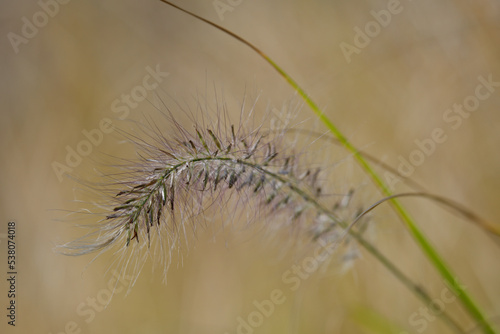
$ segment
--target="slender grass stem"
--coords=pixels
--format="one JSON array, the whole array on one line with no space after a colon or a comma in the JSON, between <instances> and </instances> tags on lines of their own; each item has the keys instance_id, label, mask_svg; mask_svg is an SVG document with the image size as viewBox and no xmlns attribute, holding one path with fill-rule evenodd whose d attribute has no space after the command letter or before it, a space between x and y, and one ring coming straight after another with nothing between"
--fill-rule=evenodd
<instances>
[{"instance_id":1,"label":"slender grass stem","mask_svg":"<svg viewBox=\"0 0 500 334\"><path fill-rule=\"evenodd\" d=\"M433 265L460 300L462 304L468 312L478 323L485 333L491 334L495 334L496 332L471 297L457 282L451 269L425 236L408 212L396 198L391 198L390 203L405 225L416 242ZM320 109L316 104L306 93L289 75L267 56L263 55L264 59L273 66L298 93L322 122L349 152L353 154L358 163L369 176L383 194L389 197L393 195L385 183L368 162L358 151L355 147Z\"/></svg>"},{"instance_id":2,"label":"slender grass stem","mask_svg":"<svg viewBox=\"0 0 500 334\"><path fill-rule=\"evenodd\" d=\"M353 238L365 249L393 274L398 280L426 305L431 305L433 300L429 294L420 286L414 282L406 275L392 262L372 244L363 237L362 234L352 229L357 220L349 225L337 217L332 211L328 209L300 187L281 175L264 168L259 164L253 163L248 161L221 156L207 156L203 157L197 157L187 160L181 162L168 168L161 178L159 178L153 190L147 197L148 199L153 192L165 182L167 177L185 166L198 162L204 162L216 161L230 163L248 167L268 176L284 184L293 192L312 205L318 212L326 215L341 226L344 230L344 235L340 238L336 246L337 248L348 233ZM441 312L440 317L445 323L456 332L465 334L465 332L456 321L445 312ZM321 237L317 235L316 239ZM147 202L146 198L143 203Z\"/></svg>"},{"instance_id":3,"label":"slender grass stem","mask_svg":"<svg viewBox=\"0 0 500 334\"><path fill-rule=\"evenodd\" d=\"M159 0L224 32L252 49L271 65L299 94L306 103L321 121L332 133L348 151L352 153L360 166L370 177L375 184L384 195L390 197L392 193L382 179L363 156L359 154L357 149L322 111L299 84L290 76L268 56L258 48L238 35L212 22L186 10L166 0ZM407 211L396 198L391 198L390 203L403 222L414 239L432 264L446 282L452 289L468 312L477 322L479 326L483 329L484 333L495 334L496 332L471 297L455 280L455 276L449 266L439 254L416 224L414 220Z\"/></svg>"},{"instance_id":4,"label":"slender grass stem","mask_svg":"<svg viewBox=\"0 0 500 334\"><path fill-rule=\"evenodd\" d=\"M396 212L404 223L416 242L436 269L458 297L468 312L478 323L485 333L492 334L496 332L471 297L460 285L456 280L454 275L451 269L425 236L408 212L396 198L391 198L390 203ZM393 195L385 183L368 162L333 123L319 108L299 85L274 62L268 57L264 55L264 59L270 63L287 81L299 94L323 123L348 151L352 153L359 164L366 173L370 176L372 180L383 194L389 197Z\"/></svg>"}]
</instances>

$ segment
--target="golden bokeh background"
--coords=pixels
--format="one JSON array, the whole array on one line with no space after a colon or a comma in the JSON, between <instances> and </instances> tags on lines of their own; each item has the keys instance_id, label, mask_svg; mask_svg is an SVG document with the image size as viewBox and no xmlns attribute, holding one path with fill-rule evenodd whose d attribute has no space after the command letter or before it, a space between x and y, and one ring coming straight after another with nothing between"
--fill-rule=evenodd
<instances>
[{"instance_id":1,"label":"golden bokeh background","mask_svg":"<svg viewBox=\"0 0 500 334\"><path fill-rule=\"evenodd\" d=\"M106 300L112 275L104 273L113 259L109 253L87 267L93 256L67 257L54 252L54 246L82 234L65 212L81 210L80 200L91 202L96 198L80 196L78 182L66 177L60 182L53 168L53 161L64 162L68 146L74 149L85 138L83 132L98 128L102 119L111 119L116 126L133 132L134 121L144 119L144 114L154 113L153 101L164 96L180 119L186 120L172 101L196 106L196 101L214 98L214 88L228 104L233 119L239 118L238 106L246 95L249 102L259 96L259 115L292 102L301 104L291 88L272 68L248 48L215 29L157 1L39 1L1 2L1 45L0 200L1 272L7 273L6 245L7 221L17 222L17 320L15 329L6 323L7 280L1 282L1 333L237 333L238 317L247 318L255 309L253 302L270 298L271 290L280 289L286 299L253 333L385 333L388 329L377 330L372 321L394 325L393 333L452 333L440 320L420 314L425 306L368 254L362 253L349 269L334 263L304 279L295 292L280 278L304 253L300 250L282 255L279 237L272 243L262 243L259 235L246 231L222 236L209 232L193 237L181 263L170 266L167 284L162 284L162 275L147 265L130 293L117 292L105 309L99 301ZM407 159L437 127L447 136L411 175L431 192L452 198L499 225L500 153L500 89L498 85L455 130L443 118L447 109L476 93L480 76L500 82L500 2L493 0L467 1L304 1L185 1L178 4L239 34L261 48L305 88L308 93L356 146L397 168L401 157ZM494 240L468 222L423 199L404 199L404 203L487 315L500 327L500 273L498 240ZM393 212L383 207L372 214L374 243L439 301L446 286L429 264ZM96 177L96 163L106 154L130 156L134 155L115 133L105 134L102 141L70 173L88 181ZM156 90L131 110L125 122L114 111L112 103L141 83L149 68L168 72ZM373 12L397 8L385 27L372 22L372 37L347 60L340 45L355 45L355 29L375 20ZM455 300L443 306L467 330L475 326ZM306 106L302 107L293 122L325 131ZM363 181L350 179L346 173L335 180L343 190ZM365 207L382 197L374 191L367 191ZM44 10L54 14L45 21L42 4L60 4ZM26 24L36 19L40 27L30 31ZM399 183L397 191L408 190Z\"/></svg>"}]
</instances>

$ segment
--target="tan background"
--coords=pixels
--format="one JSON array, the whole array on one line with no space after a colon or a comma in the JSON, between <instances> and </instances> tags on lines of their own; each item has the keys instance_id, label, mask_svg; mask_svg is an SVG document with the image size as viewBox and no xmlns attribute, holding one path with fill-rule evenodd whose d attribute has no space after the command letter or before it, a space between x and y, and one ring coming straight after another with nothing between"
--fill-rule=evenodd
<instances>
[{"instance_id":1,"label":"tan background","mask_svg":"<svg viewBox=\"0 0 500 334\"><path fill-rule=\"evenodd\" d=\"M274 288L286 291L286 301L255 333L369 333L356 316L360 309L373 309L410 333L417 333L421 327L411 325L408 318L423 305L367 253L344 275L333 265L307 279L296 292L291 292L279 279L299 255L291 253L279 258L280 243L264 245L249 233L238 237L241 244L210 233L200 234L182 264L172 266L165 286L160 273L145 269L128 297L122 292L88 324L76 311L80 304L103 293L111 276L103 274L113 257L107 254L86 269L92 257L70 258L54 253L53 246L82 234L66 221L62 210L80 210L78 187L70 178L59 183L50 164L64 160L67 145L74 147L83 139L82 130L95 129L103 118L116 118L110 107L113 100L142 82L146 66L157 66L170 73L156 93L181 101L195 101L197 94L213 96L213 87L222 92L230 105L237 105L246 94L250 100L259 94L263 113L266 105L279 108L294 96L292 89L262 60L244 46L215 30L157 1L70 1L26 44L21 44L16 55L7 37L8 32L20 33L24 16L30 19L41 7L34 1L1 2L1 49L0 196L0 233L5 233L7 221L16 220L18 228L18 327L7 329L9 333L60 333L74 321L83 333L236 333L237 316L245 317L254 310L252 301L266 299ZM452 130L441 120L445 110L474 92L479 74L500 81L500 6L497 1L401 1L402 10L348 65L338 45L342 42L353 43L355 26L362 27L373 18L369 11L386 9L386 1L335 2L325 1L243 1L220 20L211 2L182 2L182 6L220 24L258 45L295 78L355 144L396 167L400 155L406 158L416 147L413 140L427 138L435 127L447 128L448 139L411 175L434 192L455 199L490 220L500 223L499 189L500 95L497 90L456 130ZM425 200L404 200L410 210L484 310L491 317L500 316L499 249L487 236L462 220L457 219ZM400 222L385 208L373 213L376 244L438 299L445 286L415 246ZM130 148L119 144L115 135L106 135L102 144L73 171L86 180L95 177L94 162L101 153L130 154ZM473 326L455 301L445 306L466 329ZM146 100L131 112L130 119L139 119L153 108ZM448 329L437 320L428 322L424 333L445 333ZM303 106L296 121L309 120L305 127L314 125L314 116ZM5 270L5 239L1 239L1 271ZM340 189L360 181L339 177ZM373 192L366 196L367 205L381 197ZM4 311L6 287L2 279L1 302ZM2 310L0 329L7 327ZM116 122L127 129L132 125Z\"/></svg>"}]
</instances>

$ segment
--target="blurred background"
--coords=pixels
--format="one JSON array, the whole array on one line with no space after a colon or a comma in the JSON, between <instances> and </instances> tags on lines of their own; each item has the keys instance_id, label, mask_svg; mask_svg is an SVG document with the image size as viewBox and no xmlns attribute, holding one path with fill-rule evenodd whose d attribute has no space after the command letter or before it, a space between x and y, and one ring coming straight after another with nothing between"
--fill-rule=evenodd
<instances>
[{"instance_id":1,"label":"blurred background","mask_svg":"<svg viewBox=\"0 0 500 334\"><path fill-rule=\"evenodd\" d=\"M233 118L238 120L240 103L258 98L257 116L280 122L284 115L268 112L290 104L295 107L294 125L325 132L307 106L302 106L292 89L272 68L248 48L215 29L157 1L38 1L1 2L1 63L0 182L0 266L5 274L7 221L17 222L18 299L16 328L6 325L7 283L1 279L2 333L238 333L267 333L452 333L433 313L425 316L425 306L369 254L363 253L348 266L333 263L305 278L294 292L282 279L283 274L304 257L305 249L282 255L279 237L272 243L262 243L258 233L243 231L234 236L199 232L180 263L173 262L164 285L162 273L147 264L130 293L118 289L108 305L113 275L107 271L114 256L107 253L89 265L94 256L67 257L54 252L54 246L83 234L66 213L83 209L81 202L97 201L90 195L80 195L78 182L55 171L65 164L69 174L88 181L96 178L96 165L105 154L133 157L130 145L123 145L117 132L105 133L107 119L117 128L133 131L134 122L155 111L153 101L163 97L175 115L177 103L191 105L193 114L200 115L195 101L224 99ZM397 168L405 160L418 162L410 176L432 192L454 199L499 225L500 153L500 84L484 85L484 81L500 82L500 2L492 0L470 1L304 1L185 1L176 3L246 38L262 49L300 84L356 146ZM500 324L499 243L471 224L422 199L404 199L404 203L493 323ZM389 209L382 207L372 214L371 240L417 282L467 330L475 327L457 302L446 298L446 286L418 249L400 221ZM359 171L337 173L332 182L342 191L364 184L360 197L365 207L382 197ZM276 288L284 293L284 302L262 321L247 318L256 310L255 301L267 300ZM420 163L417 142L426 142L438 128L445 137ZM65 161L69 151L79 149L89 153L69 166ZM460 113L447 110L466 101L475 111ZM258 327L244 330L239 319L260 323ZM85 147L86 133L95 133L95 144ZM483 98L473 99L480 85ZM332 146L324 144L318 152L326 152ZM393 189L407 191L401 182ZM179 119L188 120L179 110Z\"/></svg>"}]
</instances>

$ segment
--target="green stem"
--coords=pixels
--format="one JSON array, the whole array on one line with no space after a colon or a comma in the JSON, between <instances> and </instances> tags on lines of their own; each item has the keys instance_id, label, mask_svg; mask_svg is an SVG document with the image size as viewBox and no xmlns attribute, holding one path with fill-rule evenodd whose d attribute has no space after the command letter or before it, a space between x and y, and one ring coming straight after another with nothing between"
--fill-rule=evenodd
<instances>
[{"instance_id":1,"label":"green stem","mask_svg":"<svg viewBox=\"0 0 500 334\"><path fill-rule=\"evenodd\" d=\"M391 198L389 202L405 224L411 234L424 253L441 275L445 281L453 290L469 313L478 323L485 333L492 334L497 333L489 323L483 313L465 290L460 285L455 279L455 276L444 260L438 253L418 227L413 219L406 210L396 198ZM393 195L385 183L366 160L340 131L324 114L305 92L293 79L268 57L264 55L264 59L270 63L287 81L299 94L317 116L348 151L352 153L357 161L364 170L372 179L384 195L388 197Z\"/></svg>"},{"instance_id":2,"label":"green stem","mask_svg":"<svg viewBox=\"0 0 500 334\"><path fill-rule=\"evenodd\" d=\"M197 157L172 166L166 171L164 175L156 184L164 183L167 176L177 169L183 166L202 161L223 161L229 163L239 164L256 170L286 185L290 190L294 192L307 202L314 206L320 212L329 216L332 220L336 222L352 237L364 248L371 254L405 286L413 293L426 305L431 305L433 301L429 295L424 289L414 282L406 275L392 262L372 244L363 237L361 233L352 230L353 223L349 225L342 221L332 212L301 188L294 184L284 177L266 169L261 166L247 161L236 159L233 157L225 157L208 156L204 157ZM441 312L440 317L445 323L457 333L465 334L465 331L445 312ZM345 235L338 240L340 245Z\"/></svg>"},{"instance_id":3,"label":"green stem","mask_svg":"<svg viewBox=\"0 0 500 334\"><path fill-rule=\"evenodd\" d=\"M180 10L222 31L251 48L271 65L299 94L310 108L347 150L351 152L364 171L370 176L373 181L385 196L392 196L391 192L385 183L370 165L344 135L322 111L298 84L295 80L291 77L269 57L258 48L241 37L230 31L208 20L190 12L165 0L160 1ZM417 226L413 219L397 199L393 198L389 202L405 224L413 238L446 282L453 290L460 300L468 312L478 323L485 333L490 334L495 334L495 331L482 312L466 291L457 283L451 270Z\"/></svg>"}]
</instances>

